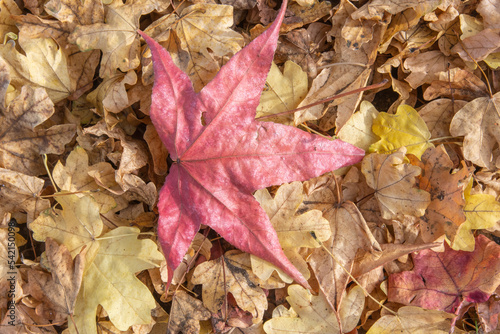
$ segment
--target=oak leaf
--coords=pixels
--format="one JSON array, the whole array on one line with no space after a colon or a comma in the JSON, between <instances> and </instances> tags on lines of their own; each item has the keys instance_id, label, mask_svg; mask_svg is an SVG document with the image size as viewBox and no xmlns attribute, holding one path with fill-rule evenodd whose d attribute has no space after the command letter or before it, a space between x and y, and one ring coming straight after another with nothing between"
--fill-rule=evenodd
<instances>
[{"instance_id":1,"label":"oak leaf","mask_svg":"<svg viewBox=\"0 0 500 334\"><path fill-rule=\"evenodd\" d=\"M470 161L479 166L492 169L496 166L500 166L500 161L498 161L498 154L494 154L493 149L500 141L500 133L497 128L500 123L500 116L498 110L500 110L500 91L491 97L479 97L468 103L456 113L450 124L450 133L454 136L465 136L463 146L463 153L465 158Z\"/></svg>"},{"instance_id":2,"label":"oak leaf","mask_svg":"<svg viewBox=\"0 0 500 334\"><path fill-rule=\"evenodd\" d=\"M275 184L307 179L359 161L363 154L361 150L343 142L330 140L306 133L296 128L273 123L255 121L255 111L275 51L280 25L284 15L286 0L274 24L229 61L200 93L196 94L188 77L172 63L170 55L148 36L143 35L152 50L155 72L155 84L152 97L151 118L174 163L160 193L158 208L160 212L158 234L169 268L169 277L181 261L200 225L205 224L213 228L226 240L239 248L274 264L303 285L308 284L297 269L292 266L283 253L276 234L266 214L251 195L252 191Z\"/></svg>"},{"instance_id":3,"label":"oak leaf","mask_svg":"<svg viewBox=\"0 0 500 334\"><path fill-rule=\"evenodd\" d=\"M496 289L500 283L500 246L482 235L476 237L475 248L473 252L455 251L445 244L445 251L440 253L429 250L423 250L412 255L415 266L413 270L390 275L388 287L388 299L402 304L449 312L455 312L458 306L464 301L474 303L485 302Z\"/></svg>"},{"instance_id":4,"label":"oak leaf","mask_svg":"<svg viewBox=\"0 0 500 334\"><path fill-rule=\"evenodd\" d=\"M404 215L411 215L417 217L424 215L426 209L430 202L431 197L429 193L414 186L416 182L415 178L421 173L421 168L403 163L406 151L404 145L395 153L388 155L374 153L367 156L363 159L362 166L362 173L365 175L368 186L375 190L375 197L378 201L383 219L395 219L399 216Z\"/></svg>"},{"instance_id":5,"label":"oak leaf","mask_svg":"<svg viewBox=\"0 0 500 334\"><path fill-rule=\"evenodd\" d=\"M138 239L140 232L138 228L121 226L103 235L100 240L96 241L98 245L98 251L91 263L87 265L79 294L77 298L74 313L75 322L80 334L93 334L97 332L97 328L95 319L98 305L103 307L115 327L122 331L127 330L130 326L138 324L149 324L152 320L150 311L156 307L155 300L148 288L135 276L136 272L159 266L163 256L157 249L156 243L148 239ZM76 333L73 327L69 326L70 333Z\"/></svg>"},{"instance_id":6,"label":"oak leaf","mask_svg":"<svg viewBox=\"0 0 500 334\"><path fill-rule=\"evenodd\" d=\"M53 103L42 88L33 88L29 86L24 86L19 96L9 104L4 117L0 117L0 166L9 169L30 175L37 175L43 173L45 170L43 166L41 155L49 153L62 153L64 150L64 145L72 139L77 128L71 124L65 124L55 125L47 129L34 129L48 119L54 112Z\"/></svg>"},{"instance_id":7,"label":"oak leaf","mask_svg":"<svg viewBox=\"0 0 500 334\"><path fill-rule=\"evenodd\" d=\"M417 186L421 189L427 191L431 196L431 201L424 214L421 218L421 236L425 242L433 242L444 234L449 240L453 240L460 225L465 221L466 217L463 211L465 203L463 196L463 192L468 182L469 177L472 170L462 162L461 169L452 174L453 164L442 145L435 148L430 148L426 150L422 156L420 161L414 156L409 156L409 159L412 164L421 168L422 172L417 178Z\"/></svg>"},{"instance_id":8,"label":"oak leaf","mask_svg":"<svg viewBox=\"0 0 500 334\"><path fill-rule=\"evenodd\" d=\"M270 221L277 233L282 248L287 257L291 262L302 274L308 280L310 275L306 261L302 257L298 252L300 247L315 248L320 246L310 234L310 231L314 231L318 240L325 241L329 239L331 234L330 225L328 221L322 217L322 212L318 210L311 210L298 215L296 212L303 200L302 182L294 182L289 184L285 184L280 187L273 198L266 189L261 189L255 192L254 196L269 217ZM263 280L267 280L276 268L271 266L266 266L264 261L255 256L251 256L252 267L254 274ZM291 283L291 279L283 277L286 282Z\"/></svg>"},{"instance_id":9,"label":"oak leaf","mask_svg":"<svg viewBox=\"0 0 500 334\"><path fill-rule=\"evenodd\" d=\"M434 146L429 141L431 135L425 123L415 109L407 105L402 105L397 108L397 113L393 115L386 113L379 113L377 117L373 122L373 132L381 138L379 141L371 145L369 149L370 152L385 153L392 153L396 151L401 147L406 147L408 154L413 154L419 158L426 149Z\"/></svg>"}]
</instances>

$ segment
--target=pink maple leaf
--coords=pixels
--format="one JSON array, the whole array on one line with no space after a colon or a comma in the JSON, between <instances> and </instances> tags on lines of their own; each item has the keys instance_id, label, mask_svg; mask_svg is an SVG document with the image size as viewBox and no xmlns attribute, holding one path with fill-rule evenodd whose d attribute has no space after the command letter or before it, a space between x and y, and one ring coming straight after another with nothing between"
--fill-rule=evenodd
<instances>
[{"instance_id":1,"label":"pink maple leaf","mask_svg":"<svg viewBox=\"0 0 500 334\"><path fill-rule=\"evenodd\" d=\"M168 52L150 37L141 33L151 49L155 76L150 115L159 135L174 161L160 194L158 203L159 215L158 236L167 261L168 275L167 289L171 282L174 270L181 262L201 224L210 226L235 247L264 259L277 266L301 284L308 287L307 282L300 273L288 260L281 249L277 235L267 215L252 195L255 190L296 180L305 180L360 161L364 155L364 151L339 140L329 140L289 126L255 120L255 113L275 51L281 23L284 17L287 0L285 0L275 22L262 34L234 56L219 72L215 78L196 94L187 75L175 66Z\"/></svg>"}]
</instances>

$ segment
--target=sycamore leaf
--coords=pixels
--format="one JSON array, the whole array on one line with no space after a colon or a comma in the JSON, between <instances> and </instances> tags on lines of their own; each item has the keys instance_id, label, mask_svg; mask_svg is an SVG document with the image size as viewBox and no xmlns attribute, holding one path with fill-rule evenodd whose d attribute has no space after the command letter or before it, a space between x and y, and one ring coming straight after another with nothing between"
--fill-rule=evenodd
<instances>
[{"instance_id":1,"label":"sycamore leaf","mask_svg":"<svg viewBox=\"0 0 500 334\"><path fill-rule=\"evenodd\" d=\"M0 217L3 217L7 213L21 212L19 211L27 212L28 216L28 222L33 221L41 211L50 207L50 203L49 200L38 197L43 189L44 184L44 180L33 176L29 176L21 173L2 168L0 168L0 182L2 186L0 193L0 201L2 204L0 207Z\"/></svg>"},{"instance_id":2,"label":"sycamore leaf","mask_svg":"<svg viewBox=\"0 0 500 334\"><path fill-rule=\"evenodd\" d=\"M116 204L115 200L109 195L102 192L90 192L88 191L98 190L99 188L94 179L88 174L89 166L88 156L85 150L81 147L77 146L66 159L66 166L63 166L60 161L54 166L52 177L61 190L71 192L85 192L85 194L77 194L78 197L89 196L95 200L99 207L100 212L105 213L112 209Z\"/></svg>"},{"instance_id":3,"label":"sycamore leaf","mask_svg":"<svg viewBox=\"0 0 500 334\"><path fill-rule=\"evenodd\" d=\"M379 141L371 145L369 151L380 153L392 153L396 151L401 147L406 147L408 154L413 154L419 158L426 149L433 146L429 141L431 135L425 123L419 115L416 110L409 106L405 105L399 106L395 115L391 115L386 113L379 113L377 117L373 122L373 132L381 138Z\"/></svg>"},{"instance_id":4,"label":"sycamore leaf","mask_svg":"<svg viewBox=\"0 0 500 334\"><path fill-rule=\"evenodd\" d=\"M425 334L446 334L450 333L452 321L457 315L448 313L442 311L430 310L412 306L400 307L396 315L389 314L383 316L374 323L367 332L367 334L385 334L398 333ZM453 328L455 333L465 333L465 332L457 328Z\"/></svg>"},{"instance_id":5,"label":"sycamore leaf","mask_svg":"<svg viewBox=\"0 0 500 334\"><path fill-rule=\"evenodd\" d=\"M152 240L146 239L137 239L140 234L139 229L134 227L118 227L105 234L97 241L99 249L92 263L87 265L81 288L76 303L74 313L75 322L80 334L94 334L97 330L95 319L98 305L103 307L115 327L122 331L127 330L130 326L138 324L148 324L152 321L151 316L151 309L156 308L155 300L148 288L136 277L135 273L151 268L158 267L163 257ZM76 333L73 326L69 327L71 333Z\"/></svg>"},{"instance_id":6,"label":"sycamore leaf","mask_svg":"<svg viewBox=\"0 0 500 334\"><path fill-rule=\"evenodd\" d=\"M409 156L411 164L420 167L422 172L417 178L417 187L430 193L431 197L431 201L424 214L421 218L421 223L420 228L422 237L425 242L433 242L444 234L449 240L453 240L459 227L466 219L463 209L465 202L463 196L463 192L468 181L472 169L468 168L462 161L462 169L452 174L453 164L446 152L445 147L441 145L436 148L430 148L426 150L422 156L420 161L414 156Z\"/></svg>"},{"instance_id":7,"label":"sycamore leaf","mask_svg":"<svg viewBox=\"0 0 500 334\"><path fill-rule=\"evenodd\" d=\"M215 79L196 94L187 75L174 65L169 54L151 38L143 34L152 51L155 75L150 116L162 140L174 161L160 194L158 208L160 212L158 234L169 268L169 285L173 271L180 263L200 225L204 224L211 227L230 243L277 266L304 286L308 285L298 270L291 265L280 247L278 238L266 214L251 194L255 190L275 184L307 179L359 161L363 155L363 150L337 140L333 141L281 124L255 121L255 112L275 50L280 26L287 6L285 0L278 17L272 26L231 59L218 73Z\"/></svg>"},{"instance_id":8,"label":"sycamore leaf","mask_svg":"<svg viewBox=\"0 0 500 334\"><path fill-rule=\"evenodd\" d=\"M34 129L39 125L48 119L54 112L53 103L42 88L33 88L29 86L24 86L19 96L10 103L4 117L0 117L0 166L27 174L32 175L36 175L44 173L44 169L41 155L49 153L62 153L64 150L64 145L72 139L75 133L76 127L71 124L54 125L48 129Z\"/></svg>"},{"instance_id":9,"label":"sycamore leaf","mask_svg":"<svg viewBox=\"0 0 500 334\"><path fill-rule=\"evenodd\" d=\"M287 300L291 307L291 310L285 313L285 317L279 317L279 314L273 312L273 318L264 324L264 330L269 334L281 334L290 333L290 329L293 328L293 332L298 334L315 333L325 333L334 334L346 333L352 331L356 326L363 310L365 299L364 292L359 286L355 286L344 298L339 308L338 315L336 313L327 302L323 295L314 296L307 290L297 285L291 285L288 289L288 295Z\"/></svg>"},{"instance_id":10,"label":"sycamore leaf","mask_svg":"<svg viewBox=\"0 0 500 334\"><path fill-rule=\"evenodd\" d=\"M465 205L463 209L466 219L466 220L459 228L456 236L451 245L454 250L473 251L474 249L474 236L472 230L481 229L489 229L494 228L497 230L499 229L500 213L500 203L496 200L494 196L487 194L470 194L470 190L465 190Z\"/></svg>"},{"instance_id":11,"label":"sycamore leaf","mask_svg":"<svg viewBox=\"0 0 500 334\"><path fill-rule=\"evenodd\" d=\"M209 319L211 315L209 311L204 307L202 302L182 290L178 290L175 294L172 301L172 307L170 312L168 333L196 334L200 333L200 320L205 320Z\"/></svg>"},{"instance_id":12,"label":"sycamore leaf","mask_svg":"<svg viewBox=\"0 0 500 334\"><path fill-rule=\"evenodd\" d=\"M231 293L236 301L237 305L242 309L251 313L254 318L262 319L264 310L267 310L267 301L265 293L260 286L262 281L255 276L251 271L250 258L249 254L242 253L236 250L226 252L224 255L215 260L208 261L201 264L196 267L191 280L192 284L203 284L203 300L204 304L212 313L216 313L221 309L227 298L227 293Z\"/></svg>"},{"instance_id":13,"label":"sycamore leaf","mask_svg":"<svg viewBox=\"0 0 500 334\"><path fill-rule=\"evenodd\" d=\"M302 182L294 182L289 184L285 184L280 187L273 198L265 188L257 191L254 196L265 211L278 235L280 243L285 253L295 267L300 270L303 275L307 280L310 276L307 264L298 251L300 247L317 248L319 245L310 234L311 230L315 232L317 238L321 241L325 241L329 239L331 234L330 226L328 221L322 217L322 212L318 210L311 210L299 215L296 212L303 199ZM276 268L264 266L264 261L255 256L251 257L253 271L261 280L267 280ZM290 279L285 278L286 282L291 283ZM283 274L278 271L279 275Z\"/></svg>"},{"instance_id":14,"label":"sycamore leaf","mask_svg":"<svg viewBox=\"0 0 500 334\"><path fill-rule=\"evenodd\" d=\"M440 310L448 312L455 312L462 300L473 303L485 302L496 289L500 283L500 246L480 234L476 239L476 246L474 252L456 251L445 244L445 251L440 253L429 250L423 250L412 255L415 266L412 271L407 271L390 275L388 287L388 300L412 306L418 306L428 309Z\"/></svg>"},{"instance_id":15,"label":"sycamore leaf","mask_svg":"<svg viewBox=\"0 0 500 334\"><path fill-rule=\"evenodd\" d=\"M500 131L498 131L498 125L500 121L500 117L499 113L500 107L500 91L491 97L479 97L470 102L457 112L451 122L450 129L451 136L465 136L463 146L463 153L465 158L477 165L491 169L500 165L497 154L491 150L500 142Z\"/></svg>"},{"instance_id":16,"label":"sycamore leaf","mask_svg":"<svg viewBox=\"0 0 500 334\"><path fill-rule=\"evenodd\" d=\"M257 111L256 117L267 116L295 109L299 103L303 100L307 93L308 89L308 84L307 73L303 71L300 66L291 61L286 61L282 74L277 65L273 62L266 80L266 85L264 91L261 96L259 105ZM268 119L267 120L288 125L293 125L293 113Z\"/></svg>"},{"instance_id":17,"label":"sycamore leaf","mask_svg":"<svg viewBox=\"0 0 500 334\"><path fill-rule=\"evenodd\" d=\"M100 71L99 75L104 78L112 76L117 68L124 72L134 69L140 65L139 56L140 48L140 44L135 30L139 27L139 16L149 13L155 9L155 4L149 0L137 0L135 1L128 1L124 4L120 1L114 1L107 5L106 23L96 23L89 25L81 25L76 28L73 33L69 36L68 40L77 44L82 51L86 51L92 49L99 49L103 51L103 54L100 65Z\"/></svg>"},{"instance_id":18,"label":"sycamore leaf","mask_svg":"<svg viewBox=\"0 0 500 334\"><path fill-rule=\"evenodd\" d=\"M33 233L33 238L38 241L45 241L47 237L50 237L68 248L73 257L80 253L82 248L86 247L88 256L86 257L91 259L98 246L97 237L99 237L103 229L103 224L99 215L99 208L93 199L88 196L85 196L80 198L75 195L65 195L54 197L63 209L49 209L45 211L34 221L29 226Z\"/></svg>"},{"instance_id":19,"label":"sycamore leaf","mask_svg":"<svg viewBox=\"0 0 500 334\"><path fill-rule=\"evenodd\" d=\"M401 147L399 151L389 155L376 153L366 156L362 163L362 172L365 176L368 186L375 190L375 197L378 201L383 219L394 219L402 215L411 215L417 217L424 215L426 209L430 202L430 194L423 190L414 187L416 181L415 179L421 172L421 168L403 163L406 151L405 147Z\"/></svg>"}]
</instances>

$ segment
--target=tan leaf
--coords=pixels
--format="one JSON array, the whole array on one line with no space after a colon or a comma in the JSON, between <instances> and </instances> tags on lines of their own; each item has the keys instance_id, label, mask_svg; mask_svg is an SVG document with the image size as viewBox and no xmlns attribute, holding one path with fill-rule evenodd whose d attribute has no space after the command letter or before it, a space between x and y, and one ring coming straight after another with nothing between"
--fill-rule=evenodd
<instances>
[{"instance_id":1,"label":"tan leaf","mask_svg":"<svg viewBox=\"0 0 500 334\"><path fill-rule=\"evenodd\" d=\"M203 304L213 313L217 313L225 302L227 297L226 293L231 293L235 299L240 308L251 313L254 318L262 319L264 310L267 309L267 300L263 290L259 285L261 281L251 272L250 255L236 250L227 252L218 259L205 262L196 267L191 280L192 284L203 284Z\"/></svg>"},{"instance_id":2,"label":"tan leaf","mask_svg":"<svg viewBox=\"0 0 500 334\"><path fill-rule=\"evenodd\" d=\"M187 293L181 290L176 292L172 301L172 307L170 312L168 333L198 334L200 331L200 327L199 320L206 320L210 318L211 314L203 305L201 301L191 296Z\"/></svg>"},{"instance_id":3,"label":"tan leaf","mask_svg":"<svg viewBox=\"0 0 500 334\"><path fill-rule=\"evenodd\" d=\"M452 97L457 100L465 100L470 101L479 97L488 96L488 91L484 82L474 74L466 70L459 68L454 68L449 71L439 73L438 79L432 82L430 86L424 91L424 99L429 101L438 97Z\"/></svg>"},{"instance_id":4,"label":"tan leaf","mask_svg":"<svg viewBox=\"0 0 500 334\"><path fill-rule=\"evenodd\" d=\"M112 209L116 204L115 200L109 195L102 192L98 192L99 187L88 173L88 156L85 150L77 145L66 159L66 166L63 166L59 160L54 168L52 176L54 180L61 190L71 192L83 192L79 194L75 194L79 197L90 196L95 200L99 207L100 213L105 213Z\"/></svg>"},{"instance_id":5,"label":"tan leaf","mask_svg":"<svg viewBox=\"0 0 500 334\"><path fill-rule=\"evenodd\" d=\"M33 88L26 86L22 89L21 93L8 107L5 117L0 117L0 166L27 174L32 175L37 175L45 172L41 155L51 153L62 153L64 149L64 145L72 139L75 133L75 126L71 124L67 124L55 125L48 129L35 130L36 127L48 119L54 112L53 103L42 88Z\"/></svg>"},{"instance_id":6,"label":"tan leaf","mask_svg":"<svg viewBox=\"0 0 500 334\"><path fill-rule=\"evenodd\" d=\"M483 97L477 98L467 104L455 114L450 126L450 133L454 136L465 136L464 140L463 149L464 157L475 164L484 167L492 169L496 166L500 166L498 159L498 155L492 151L496 144L500 143L500 133L497 126L500 122L500 92L490 97Z\"/></svg>"},{"instance_id":7,"label":"tan leaf","mask_svg":"<svg viewBox=\"0 0 500 334\"><path fill-rule=\"evenodd\" d=\"M379 113L371 103L367 101L363 101L360 105L360 110L352 115L342 128L338 131L337 136L344 141L350 143L367 151L371 145L379 140L378 136L375 135L372 130L373 123Z\"/></svg>"},{"instance_id":8,"label":"tan leaf","mask_svg":"<svg viewBox=\"0 0 500 334\"><path fill-rule=\"evenodd\" d=\"M415 187L415 177L421 173L421 168L403 163L406 151L406 148L403 147L396 152L390 155L378 154L371 154L365 157L362 162L362 173L365 175L367 184L375 191L375 197L378 201L383 219L395 219L403 215L410 215L419 217L425 214L425 210L430 202L430 194L422 190Z\"/></svg>"},{"instance_id":9,"label":"tan leaf","mask_svg":"<svg viewBox=\"0 0 500 334\"><path fill-rule=\"evenodd\" d=\"M12 18L12 15L19 15L23 12L19 8L15 1L11 0L5 0L0 3L0 36L4 36L10 32L18 32L16 27L15 22Z\"/></svg>"},{"instance_id":10,"label":"tan leaf","mask_svg":"<svg viewBox=\"0 0 500 334\"><path fill-rule=\"evenodd\" d=\"M37 307L37 312L56 322L65 321L68 315L73 313L76 300L81 284L85 265L85 250L77 255L73 260L70 253L65 245L60 245L51 238L46 238L46 254L51 275L41 271L33 270L28 271L28 284L25 291L41 302Z\"/></svg>"},{"instance_id":11,"label":"tan leaf","mask_svg":"<svg viewBox=\"0 0 500 334\"><path fill-rule=\"evenodd\" d=\"M431 134L431 138L437 138L450 136L449 130L451 121L456 111L460 110L467 102L462 100L438 99L425 104L418 112L420 116L425 122Z\"/></svg>"},{"instance_id":12,"label":"tan leaf","mask_svg":"<svg viewBox=\"0 0 500 334\"><path fill-rule=\"evenodd\" d=\"M26 212L28 216L26 221L30 222L34 220L42 210L44 210L50 207L50 203L47 199L43 199L39 197L45 183L42 179L6 169L0 167L0 181L2 185L0 193L0 201L2 204L0 207L0 217L4 217L5 213Z\"/></svg>"},{"instance_id":13,"label":"tan leaf","mask_svg":"<svg viewBox=\"0 0 500 334\"><path fill-rule=\"evenodd\" d=\"M166 148L161 141L156 130L152 124L147 124L146 130L144 134L144 138L149 148L149 150L153 159L154 170L156 174L161 175L167 174L168 167L167 162L168 152Z\"/></svg>"}]
</instances>

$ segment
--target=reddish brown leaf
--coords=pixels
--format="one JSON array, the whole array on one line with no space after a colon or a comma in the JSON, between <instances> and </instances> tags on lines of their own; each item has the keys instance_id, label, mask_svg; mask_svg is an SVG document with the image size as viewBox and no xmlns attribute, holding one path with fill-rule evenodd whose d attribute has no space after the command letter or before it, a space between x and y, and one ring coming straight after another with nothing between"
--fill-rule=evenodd
<instances>
[{"instance_id":1,"label":"reddish brown leaf","mask_svg":"<svg viewBox=\"0 0 500 334\"><path fill-rule=\"evenodd\" d=\"M391 275L389 279L388 290L388 301L398 302L407 305L418 306L428 309L442 310L447 312L454 311L463 300L473 303L479 303L487 301L500 283L500 246L480 234L476 239L476 246L474 252L458 251L453 250L445 243L445 251L440 253L429 250L424 250L412 255L415 266L413 270Z\"/></svg>"},{"instance_id":2,"label":"reddish brown leaf","mask_svg":"<svg viewBox=\"0 0 500 334\"><path fill-rule=\"evenodd\" d=\"M273 123L255 121L255 112L275 51L280 25L284 16L286 5L285 0L278 17L271 27L231 59L219 72L214 80L196 94L187 75L175 66L169 54L151 38L143 34L151 49L153 57L155 77L150 115L159 135L174 161L160 195L158 206L160 212L158 234L169 268L169 284L174 270L180 263L200 225L205 224L213 228L226 240L242 250L260 257L274 264L306 287L307 282L288 260L281 249L277 236L266 214L251 194L257 189L296 180L304 180L341 167L358 162L364 154L362 150L338 140L333 141L304 132L296 128Z\"/></svg>"}]
</instances>

